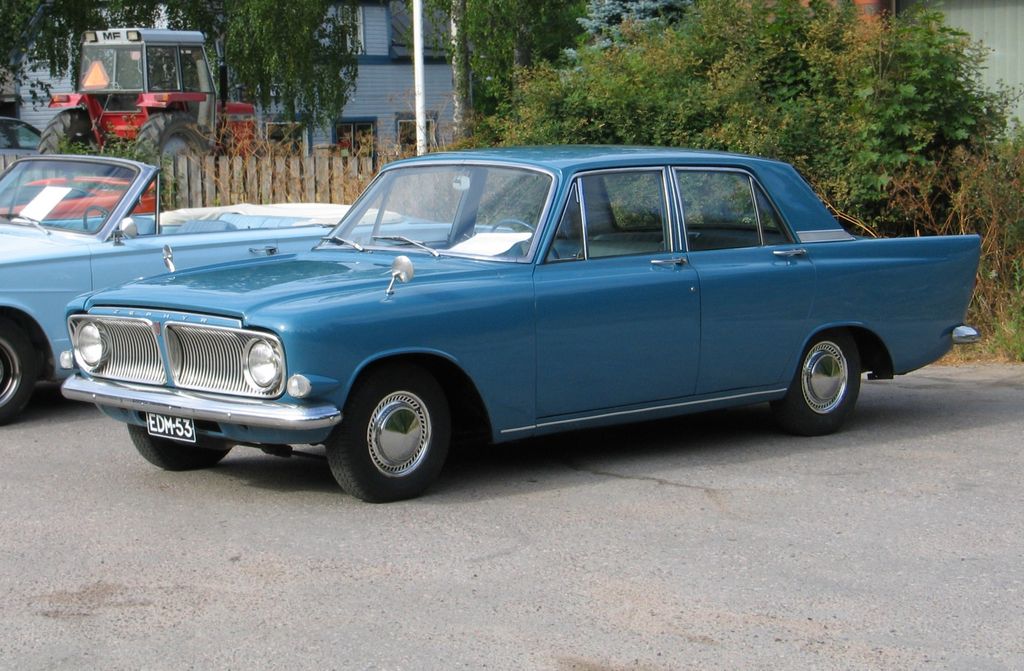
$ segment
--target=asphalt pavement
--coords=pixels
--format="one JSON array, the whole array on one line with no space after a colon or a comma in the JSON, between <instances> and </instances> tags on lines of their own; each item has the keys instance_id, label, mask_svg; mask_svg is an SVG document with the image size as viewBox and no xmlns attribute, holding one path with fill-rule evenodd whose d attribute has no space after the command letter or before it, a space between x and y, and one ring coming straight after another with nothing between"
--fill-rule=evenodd
<instances>
[{"instance_id":1,"label":"asphalt pavement","mask_svg":"<svg viewBox=\"0 0 1024 671\"><path fill-rule=\"evenodd\" d=\"M323 459L281 458L238 447L217 468L170 474L152 467L134 452L124 428L89 406L65 401L55 386L40 387L22 420L0 431L0 669L540 669L598 671L629 669L1024 669L1024 366L928 367L894 381L864 382L857 410L843 431L824 438L794 438L775 429L766 405L454 453L436 485L421 499L386 505L363 504L338 490Z\"/></svg>"}]
</instances>

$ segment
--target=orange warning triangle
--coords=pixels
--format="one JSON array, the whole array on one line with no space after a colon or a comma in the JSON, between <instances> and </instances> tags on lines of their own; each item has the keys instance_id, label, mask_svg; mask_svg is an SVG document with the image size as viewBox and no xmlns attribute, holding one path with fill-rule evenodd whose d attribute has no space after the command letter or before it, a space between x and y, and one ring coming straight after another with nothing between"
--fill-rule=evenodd
<instances>
[{"instance_id":1,"label":"orange warning triangle","mask_svg":"<svg viewBox=\"0 0 1024 671\"><path fill-rule=\"evenodd\" d=\"M105 89L109 84L109 78L101 61L97 60L91 64L83 79L82 84L82 89Z\"/></svg>"}]
</instances>

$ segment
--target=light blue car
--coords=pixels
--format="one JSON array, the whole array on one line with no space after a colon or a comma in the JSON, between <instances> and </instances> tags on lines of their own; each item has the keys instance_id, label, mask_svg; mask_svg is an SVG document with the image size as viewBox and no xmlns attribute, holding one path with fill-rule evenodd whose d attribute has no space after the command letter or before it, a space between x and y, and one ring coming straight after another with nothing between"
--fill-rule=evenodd
<instances>
[{"instance_id":1,"label":"light blue car","mask_svg":"<svg viewBox=\"0 0 1024 671\"><path fill-rule=\"evenodd\" d=\"M780 427L795 434L822 435L839 429L856 404L862 371L883 379L906 373L940 358L955 343L973 341L978 333L963 323L979 259L978 236L867 240L846 233L790 165L739 155L639 148L549 147L438 154L388 165L333 231L315 250L162 275L76 299L68 308L73 348L61 360L79 371L62 385L66 397L93 402L126 425L138 452L161 469L176 470L213 466L238 443L285 455L293 444L323 444L332 474L345 491L370 502L415 497L435 480L453 438L499 442L537 435L755 403L770 403Z\"/></svg>"},{"instance_id":2,"label":"light blue car","mask_svg":"<svg viewBox=\"0 0 1024 671\"><path fill-rule=\"evenodd\" d=\"M0 425L13 420L29 399L36 380L60 380L70 372L57 365L59 353L69 347L64 308L78 294L167 271L168 267L184 268L218 262L309 250L345 210L344 206L261 208L254 206L161 212L159 171L151 166L121 159L51 156L21 158L0 176Z\"/></svg>"}]
</instances>

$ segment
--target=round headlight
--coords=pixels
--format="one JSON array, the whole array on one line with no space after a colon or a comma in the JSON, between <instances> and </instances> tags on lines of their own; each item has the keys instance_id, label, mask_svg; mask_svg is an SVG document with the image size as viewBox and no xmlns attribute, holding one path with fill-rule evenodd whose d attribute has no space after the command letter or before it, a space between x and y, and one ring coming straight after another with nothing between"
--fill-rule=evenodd
<instances>
[{"instance_id":1,"label":"round headlight","mask_svg":"<svg viewBox=\"0 0 1024 671\"><path fill-rule=\"evenodd\" d=\"M251 380L258 386L265 389L271 387L279 381L282 373L282 363L280 354L272 344L264 340L253 340L249 346L246 359L248 373Z\"/></svg>"},{"instance_id":2,"label":"round headlight","mask_svg":"<svg viewBox=\"0 0 1024 671\"><path fill-rule=\"evenodd\" d=\"M94 323L86 323L78 332L76 348L79 357L86 366L93 368L97 366L104 360L106 353L105 333L101 327Z\"/></svg>"}]
</instances>

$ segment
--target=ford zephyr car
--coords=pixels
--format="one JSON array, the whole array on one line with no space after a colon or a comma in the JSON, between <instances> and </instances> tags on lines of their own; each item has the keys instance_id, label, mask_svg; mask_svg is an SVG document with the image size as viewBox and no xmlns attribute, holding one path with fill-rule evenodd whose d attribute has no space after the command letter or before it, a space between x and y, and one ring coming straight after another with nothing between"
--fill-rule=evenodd
<instances>
[{"instance_id":1,"label":"ford zephyr car","mask_svg":"<svg viewBox=\"0 0 1024 671\"><path fill-rule=\"evenodd\" d=\"M286 455L294 444L323 444L330 469L342 488L365 501L389 501L420 495L439 473L453 438L474 437L499 442L559 431L642 420L715 408L769 402L781 427L797 434L822 435L839 429L857 401L862 371L882 379L909 372L941 357L954 342L972 341L978 334L963 323L980 254L977 236L858 240L843 230L793 168L784 163L738 155L638 148L566 147L437 154L388 165L316 250L157 276L82 298L70 304L68 321L73 347L61 360L78 371L62 387L67 398L90 401L124 424L140 454L169 471L212 466L239 443Z\"/></svg>"},{"instance_id":2,"label":"ford zephyr car","mask_svg":"<svg viewBox=\"0 0 1024 671\"><path fill-rule=\"evenodd\" d=\"M0 176L0 425L14 419L31 396L36 380L62 380L70 372L58 365L58 354L69 346L65 317L67 303L78 294L163 272L167 263L183 268L242 258L309 249L342 217L344 206L318 206L315 212L304 211L302 205L268 206L257 212L251 206L159 211L159 172L154 166L117 159L49 155L18 160Z\"/></svg>"}]
</instances>

